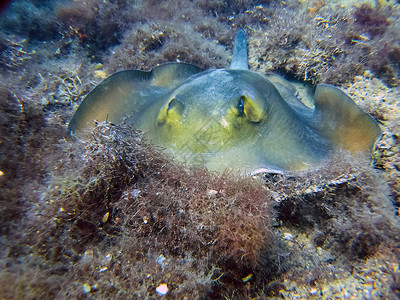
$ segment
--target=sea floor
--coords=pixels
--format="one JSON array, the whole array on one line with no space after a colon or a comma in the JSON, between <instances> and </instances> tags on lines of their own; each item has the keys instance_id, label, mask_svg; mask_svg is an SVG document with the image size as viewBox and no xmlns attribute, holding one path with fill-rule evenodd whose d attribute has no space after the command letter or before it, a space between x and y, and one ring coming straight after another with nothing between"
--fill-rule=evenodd
<instances>
[{"instance_id":1,"label":"sea floor","mask_svg":"<svg viewBox=\"0 0 400 300\"><path fill-rule=\"evenodd\" d=\"M395 1L217 1L97 1L12 1L0 15L0 236L0 299L360 299L400 299L400 103L400 5ZM302 172L261 174L246 179L231 173L211 174L205 170L189 170L166 157L159 148L149 145L141 132L123 124L98 124L85 142L70 135L67 126L78 106L94 86L116 71L128 69L149 70L158 65L171 61L191 63L205 69L228 67L231 57L233 39L237 28L244 28L248 36L250 70L261 72L275 72L297 83L303 99L308 99L315 85L322 82L338 86L379 123L383 133L370 160L340 152L319 167Z\"/></svg>"}]
</instances>

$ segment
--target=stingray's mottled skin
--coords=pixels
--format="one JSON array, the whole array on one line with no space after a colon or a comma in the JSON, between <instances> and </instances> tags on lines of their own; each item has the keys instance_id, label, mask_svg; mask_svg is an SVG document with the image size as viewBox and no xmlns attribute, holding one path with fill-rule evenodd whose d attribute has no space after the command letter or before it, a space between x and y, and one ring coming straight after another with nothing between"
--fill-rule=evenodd
<instances>
[{"instance_id":1,"label":"stingray's mottled skin","mask_svg":"<svg viewBox=\"0 0 400 300\"><path fill-rule=\"evenodd\" d=\"M74 132L94 124L93 120L118 123L124 120L146 132L149 140L164 147L176 158L191 163L200 163L212 170L221 170L226 168L248 172L261 169L288 170L302 170L319 163L336 148L341 148L356 152L369 152L382 133L374 119L357 107L350 97L335 87L324 84L317 85L314 97L315 108L306 107L296 96L296 88L284 79L275 75L262 75L248 69L246 37L241 29L236 37L231 68L203 71L193 65L180 63L171 63L157 67L149 72L133 70L119 72L102 81L84 100L73 117L69 125L70 130Z\"/></svg>"}]
</instances>

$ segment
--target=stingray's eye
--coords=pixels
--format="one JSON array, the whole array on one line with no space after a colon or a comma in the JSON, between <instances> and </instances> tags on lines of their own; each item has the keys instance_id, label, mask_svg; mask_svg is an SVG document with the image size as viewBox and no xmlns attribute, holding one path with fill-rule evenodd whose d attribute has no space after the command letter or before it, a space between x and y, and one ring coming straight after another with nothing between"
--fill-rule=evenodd
<instances>
[{"instance_id":1,"label":"stingray's eye","mask_svg":"<svg viewBox=\"0 0 400 300\"><path fill-rule=\"evenodd\" d=\"M244 101L242 96L239 100L239 102L237 106L238 114L238 116L243 116L244 112Z\"/></svg>"},{"instance_id":2,"label":"stingray's eye","mask_svg":"<svg viewBox=\"0 0 400 300\"><path fill-rule=\"evenodd\" d=\"M170 124L174 123L179 122L184 110L184 106L182 102L175 98L172 98L167 104L162 107L159 113L157 120L159 125L162 125L166 123Z\"/></svg>"},{"instance_id":3,"label":"stingray's eye","mask_svg":"<svg viewBox=\"0 0 400 300\"><path fill-rule=\"evenodd\" d=\"M244 115L251 122L258 123L266 119L266 117L265 113L260 105L249 97L245 95L242 95L239 101L238 108L239 115Z\"/></svg>"}]
</instances>

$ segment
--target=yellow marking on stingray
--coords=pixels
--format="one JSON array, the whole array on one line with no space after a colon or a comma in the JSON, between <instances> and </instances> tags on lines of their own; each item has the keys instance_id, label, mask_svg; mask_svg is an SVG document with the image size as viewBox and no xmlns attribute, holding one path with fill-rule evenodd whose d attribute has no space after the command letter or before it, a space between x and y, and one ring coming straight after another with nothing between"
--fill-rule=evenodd
<instances>
[{"instance_id":1,"label":"yellow marking on stingray","mask_svg":"<svg viewBox=\"0 0 400 300\"><path fill-rule=\"evenodd\" d=\"M223 149L237 146L242 143L251 141L258 136L258 127L256 123L263 121L266 117L259 105L248 97L243 96L244 107L243 108L243 113L239 112L238 108L232 105L224 112L220 114L204 116L201 112L194 110L189 111L183 120L180 102L176 103L172 102L174 99L170 100L167 104L162 107L158 115L158 125L159 123L158 135L159 139L165 144L169 145L178 150L182 150L190 145L190 151L194 153L201 153L221 151Z\"/></svg>"},{"instance_id":2,"label":"yellow marking on stingray","mask_svg":"<svg viewBox=\"0 0 400 300\"><path fill-rule=\"evenodd\" d=\"M257 123L265 120L267 118L266 117L262 109L259 105L259 104L254 101L250 98L244 95L243 94L242 98L244 102L244 112L247 117L249 121Z\"/></svg>"},{"instance_id":3,"label":"yellow marking on stingray","mask_svg":"<svg viewBox=\"0 0 400 300\"><path fill-rule=\"evenodd\" d=\"M168 105L166 105L162 107L159 113L157 118L158 124L165 124L167 121L167 115L168 109Z\"/></svg>"}]
</instances>

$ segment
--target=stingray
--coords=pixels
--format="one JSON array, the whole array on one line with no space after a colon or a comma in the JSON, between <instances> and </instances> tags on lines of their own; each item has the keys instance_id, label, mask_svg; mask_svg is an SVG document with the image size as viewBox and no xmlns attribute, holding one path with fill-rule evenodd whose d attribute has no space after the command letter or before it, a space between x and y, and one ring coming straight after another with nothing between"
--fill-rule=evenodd
<instances>
[{"instance_id":1,"label":"stingray","mask_svg":"<svg viewBox=\"0 0 400 300\"><path fill-rule=\"evenodd\" d=\"M251 172L258 170L303 170L319 164L331 155L335 149L344 149L353 153L362 152L370 154L377 140L381 135L381 130L375 120L354 103L352 99L338 88L325 84L318 84L315 90L313 107L308 106L298 97L296 87L279 75L260 74L249 70L247 52L247 40L243 30L239 30L236 35L230 69L213 69L204 71L194 65L183 63L169 63L156 67L150 71L131 70L121 71L107 78L94 88L81 103L69 124L69 131L76 132L94 125L94 120L115 123L126 122L145 132L149 141L160 146L174 158L192 165L202 165L212 170L230 169Z\"/></svg>"}]
</instances>

